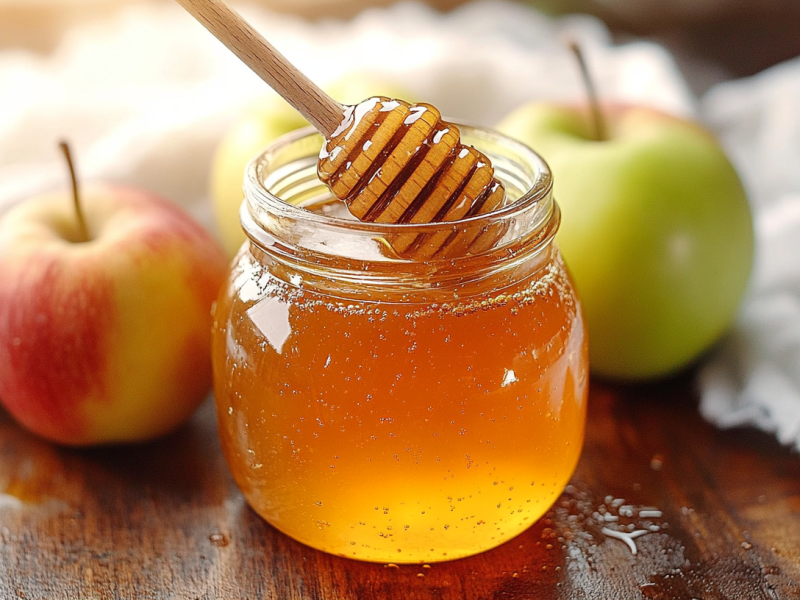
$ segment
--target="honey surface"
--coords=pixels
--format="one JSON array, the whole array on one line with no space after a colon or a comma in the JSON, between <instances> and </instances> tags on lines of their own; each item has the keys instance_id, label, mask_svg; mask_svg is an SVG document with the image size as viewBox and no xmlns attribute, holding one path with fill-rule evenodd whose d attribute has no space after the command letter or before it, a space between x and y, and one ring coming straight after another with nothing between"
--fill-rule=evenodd
<instances>
[{"instance_id":1,"label":"honey surface","mask_svg":"<svg viewBox=\"0 0 800 600\"><path fill-rule=\"evenodd\" d=\"M342 556L378 562L424 562L455 559L499 545L533 524L558 497L576 465L582 443L588 375L584 327L576 299L555 249L549 262L513 286L443 303L353 302L281 282L247 252L242 254L216 309L214 336L215 390L221 440L234 478L255 510L274 526L303 543Z\"/></svg>"}]
</instances>

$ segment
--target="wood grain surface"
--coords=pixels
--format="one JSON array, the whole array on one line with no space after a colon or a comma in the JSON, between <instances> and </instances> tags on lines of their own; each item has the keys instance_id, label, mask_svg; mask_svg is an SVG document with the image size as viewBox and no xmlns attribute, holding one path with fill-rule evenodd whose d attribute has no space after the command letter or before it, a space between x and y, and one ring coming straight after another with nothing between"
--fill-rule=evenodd
<instances>
[{"instance_id":1,"label":"wood grain surface","mask_svg":"<svg viewBox=\"0 0 800 600\"><path fill-rule=\"evenodd\" d=\"M519 537L488 553L448 563L401 567L356 562L312 551L271 528L250 510L231 480L219 449L211 401L205 403L188 425L169 437L147 445L89 450L62 449L35 439L0 412L0 529L0 598L78 598L371 599L566 599L626 600L631 599L787 599L800 597L800 457L765 434L749 430L718 431L698 416L689 376L656 386L628 388L593 382L585 450L573 481L547 516ZM611 531L645 531L633 540L637 553Z\"/></svg>"}]
</instances>

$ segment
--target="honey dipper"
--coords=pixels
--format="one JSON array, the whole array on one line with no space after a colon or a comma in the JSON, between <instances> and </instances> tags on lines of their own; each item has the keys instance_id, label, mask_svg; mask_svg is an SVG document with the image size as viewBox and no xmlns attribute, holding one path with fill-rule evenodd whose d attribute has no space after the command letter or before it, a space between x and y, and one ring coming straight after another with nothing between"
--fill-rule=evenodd
<instances>
[{"instance_id":1,"label":"honey dipper","mask_svg":"<svg viewBox=\"0 0 800 600\"><path fill-rule=\"evenodd\" d=\"M373 97L353 106L344 106L336 102L292 65L239 15L221 0L176 0L193 16L309 121L326 139L318 165L318 176L360 221L391 224L453 221L487 213L500 207L505 202L505 189L494 173L490 160L480 152L461 143L459 128L442 120L439 111L429 104L414 104L382 97ZM504 232L500 225L469 224L458 231L446 228L431 234L395 233L388 241L398 255L409 258L449 257L483 251L491 247Z\"/></svg>"}]
</instances>

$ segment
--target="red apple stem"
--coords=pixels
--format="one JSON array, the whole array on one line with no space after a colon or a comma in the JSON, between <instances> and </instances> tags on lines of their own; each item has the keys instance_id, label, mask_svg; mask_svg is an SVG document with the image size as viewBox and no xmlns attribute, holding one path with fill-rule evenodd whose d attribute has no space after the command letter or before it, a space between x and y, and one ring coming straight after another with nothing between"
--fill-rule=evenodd
<instances>
[{"instance_id":1,"label":"red apple stem","mask_svg":"<svg viewBox=\"0 0 800 600\"><path fill-rule=\"evenodd\" d=\"M595 140L599 141L603 141L607 139L607 132L595 85L586 63L583 53L577 42L571 41L568 46L576 58L587 95L589 105L592 116L592 120L594 128Z\"/></svg>"},{"instance_id":2,"label":"red apple stem","mask_svg":"<svg viewBox=\"0 0 800 600\"><path fill-rule=\"evenodd\" d=\"M66 141L61 141L59 145L65 157L67 164L71 180L74 206L80 239L79 241L84 242L89 241L90 237L84 216L80 200L79 190L76 173L69 145Z\"/></svg>"}]
</instances>

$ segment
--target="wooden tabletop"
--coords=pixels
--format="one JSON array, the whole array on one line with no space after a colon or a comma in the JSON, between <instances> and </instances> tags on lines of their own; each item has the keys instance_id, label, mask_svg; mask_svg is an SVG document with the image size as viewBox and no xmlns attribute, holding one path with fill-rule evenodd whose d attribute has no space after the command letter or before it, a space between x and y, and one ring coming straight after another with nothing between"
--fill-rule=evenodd
<instances>
[{"instance_id":1,"label":"wooden tabletop","mask_svg":"<svg viewBox=\"0 0 800 600\"><path fill-rule=\"evenodd\" d=\"M229 476L216 435L212 402L206 402L188 425L168 438L147 445L88 450L62 449L33 438L0 412L0 507L0 598L85 598L362 599L518 599L703 599L774 599L800 597L800 457L765 434L750 430L718 431L699 417L689 375L657 386L627 388L592 382L585 449L573 481L547 516L517 538L488 553L448 563L402 566L361 563L316 552L275 531L248 508Z\"/></svg>"}]
</instances>

